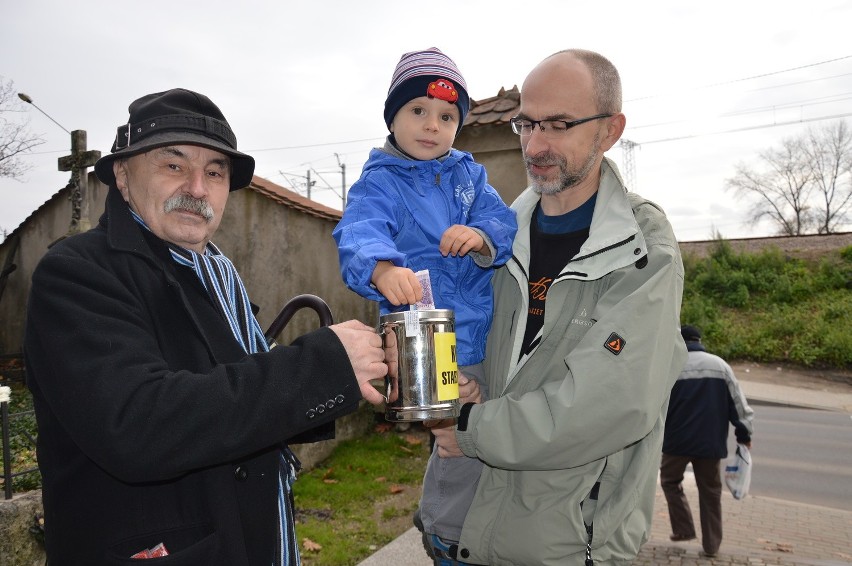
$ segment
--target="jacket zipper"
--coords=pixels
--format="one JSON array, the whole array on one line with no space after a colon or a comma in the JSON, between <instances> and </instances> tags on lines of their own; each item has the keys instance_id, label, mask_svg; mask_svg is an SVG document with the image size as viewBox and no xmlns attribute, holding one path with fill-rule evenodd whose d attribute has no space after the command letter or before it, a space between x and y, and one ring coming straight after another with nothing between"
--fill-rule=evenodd
<instances>
[{"instance_id":1,"label":"jacket zipper","mask_svg":"<svg viewBox=\"0 0 852 566\"><path fill-rule=\"evenodd\" d=\"M586 525L587 535L588 535L587 539L586 550L585 566L594 566L594 562L591 556L591 548L593 536L593 527L590 523L590 525Z\"/></svg>"}]
</instances>

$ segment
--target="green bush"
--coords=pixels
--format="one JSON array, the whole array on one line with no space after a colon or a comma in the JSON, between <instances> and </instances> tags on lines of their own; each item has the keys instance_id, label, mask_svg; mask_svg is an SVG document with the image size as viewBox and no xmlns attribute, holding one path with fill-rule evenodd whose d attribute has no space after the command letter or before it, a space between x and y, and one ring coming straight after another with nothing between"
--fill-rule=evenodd
<instances>
[{"instance_id":1,"label":"green bush","mask_svg":"<svg viewBox=\"0 0 852 566\"><path fill-rule=\"evenodd\" d=\"M709 350L727 359L746 359L764 362L785 362L808 367L852 368L852 334L848 330L852 325L852 252L850 247L814 261L786 257L776 247L757 254L735 253L727 242L720 241L706 258L684 256L685 282L681 321L702 327Z\"/></svg>"}]
</instances>

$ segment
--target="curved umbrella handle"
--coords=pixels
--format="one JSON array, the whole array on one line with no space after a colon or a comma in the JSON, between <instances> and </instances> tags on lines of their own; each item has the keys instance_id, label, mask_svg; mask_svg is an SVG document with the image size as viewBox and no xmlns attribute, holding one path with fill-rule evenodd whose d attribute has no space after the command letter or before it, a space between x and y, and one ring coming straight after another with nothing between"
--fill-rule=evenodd
<instances>
[{"instance_id":1,"label":"curved umbrella handle","mask_svg":"<svg viewBox=\"0 0 852 566\"><path fill-rule=\"evenodd\" d=\"M304 294L294 297L286 303L280 312L265 333L266 342L270 345L291 319L295 312L303 308L310 308L318 314L321 327L325 326L329 326L333 324L333 317L330 308L324 300L317 296L310 294Z\"/></svg>"}]
</instances>

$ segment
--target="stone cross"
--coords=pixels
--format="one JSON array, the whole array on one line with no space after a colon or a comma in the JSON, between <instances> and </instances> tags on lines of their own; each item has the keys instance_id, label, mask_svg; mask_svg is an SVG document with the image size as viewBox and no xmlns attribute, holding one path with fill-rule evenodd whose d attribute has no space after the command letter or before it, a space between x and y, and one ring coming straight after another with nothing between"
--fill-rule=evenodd
<instances>
[{"instance_id":1,"label":"stone cross","mask_svg":"<svg viewBox=\"0 0 852 566\"><path fill-rule=\"evenodd\" d=\"M87 134L85 130L76 130L71 132L71 155L58 158L58 170L63 171L71 171L71 177L68 185L71 189L72 214L69 230L69 235L86 231L91 228L91 221L89 211L88 184L86 172L88 167L94 166L96 162L101 156L101 152L96 150L86 150L87 142Z\"/></svg>"}]
</instances>

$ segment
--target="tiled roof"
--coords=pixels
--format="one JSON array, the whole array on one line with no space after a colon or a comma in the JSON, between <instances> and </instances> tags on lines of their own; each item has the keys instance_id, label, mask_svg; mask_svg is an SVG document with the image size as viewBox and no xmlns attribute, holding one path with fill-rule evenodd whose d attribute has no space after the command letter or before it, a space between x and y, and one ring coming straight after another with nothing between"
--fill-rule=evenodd
<instances>
[{"instance_id":1,"label":"tiled roof","mask_svg":"<svg viewBox=\"0 0 852 566\"><path fill-rule=\"evenodd\" d=\"M341 211L329 207L316 202L261 177L254 176L250 184L247 188L263 195L278 203L303 212L310 215L321 218L334 221L339 221L341 217Z\"/></svg>"},{"instance_id":2,"label":"tiled roof","mask_svg":"<svg viewBox=\"0 0 852 566\"><path fill-rule=\"evenodd\" d=\"M465 127L507 124L512 117L517 114L519 107L520 92L516 84L509 91L502 87L496 96L477 101L471 99L471 108L465 121Z\"/></svg>"}]
</instances>

